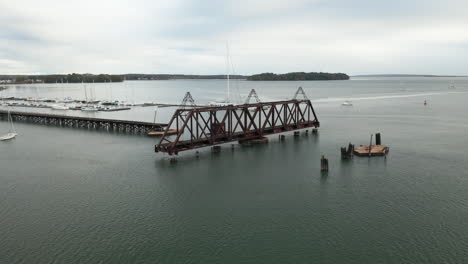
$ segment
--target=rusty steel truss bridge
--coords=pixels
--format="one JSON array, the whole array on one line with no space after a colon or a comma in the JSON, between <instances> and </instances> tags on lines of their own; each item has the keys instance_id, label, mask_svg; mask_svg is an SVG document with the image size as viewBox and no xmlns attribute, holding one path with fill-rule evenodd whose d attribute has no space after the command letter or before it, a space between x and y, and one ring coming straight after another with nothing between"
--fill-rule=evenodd
<instances>
[{"instance_id":1,"label":"rusty steel truss bridge","mask_svg":"<svg viewBox=\"0 0 468 264\"><path fill-rule=\"evenodd\" d=\"M241 142L261 138L269 135L308 128L316 128L320 125L311 102L304 94L304 99L295 99L282 101L268 102L260 102L249 104L183 109L177 109L167 126L159 144L155 146L155 151L167 153L170 155L177 155L179 152L237 141Z\"/></svg>"}]
</instances>

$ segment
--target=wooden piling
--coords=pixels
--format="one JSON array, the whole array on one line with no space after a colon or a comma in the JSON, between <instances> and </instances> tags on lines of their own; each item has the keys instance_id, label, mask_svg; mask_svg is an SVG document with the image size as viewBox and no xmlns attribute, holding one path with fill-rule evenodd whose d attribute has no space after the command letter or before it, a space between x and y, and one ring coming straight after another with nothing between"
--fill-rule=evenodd
<instances>
[{"instance_id":1,"label":"wooden piling","mask_svg":"<svg viewBox=\"0 0 468 264\"><path fill-rule=\"evenodd\" d=\"M376 145L381 145L381 134L380 133L376 133L375 137Z\"/></svg>"},{"instance_id":2,"label":"wooden piling","mask_svg":"<svg viewBox=\"0 0 468 264\"><path fill-rule=\"evenodd\" d=\"M321 171L324 172L328 172L329 167L328 166L328 159L324 157L326 156L322 155L321 160Z\"/></svg>"},{"instance_id":3,"label":"wooden piling","mask_svg":"<svg viewBox=\"0 0 468 264\"><path fill-rule=\"evenodd\" d=\"M221 150L221 146L213 146L212 148L212 152L215 153L219 153Z\"/></svg>"},{"instance_id":4,"label":"wooden piling","mask_svg":"<svg viewBox=\"0 0 468 264\"><path fill-rule=\"evenodd\" d=\"M372 135L371 133L369 148L369 154L368 152L369 158L371 156L372 144L373 133Z\"/></svg>"},{"instance_id":5,"label":"wooden piling","mask_svg":"<svg viewBox=\"0 0 468 264\"><path fill-rule=\"evenodd\" d=\"M348 159L352 158L353 153L354 149L354 145L350 143L349 144L347 148L345 147L341 147L341 158L344 159Z\"/></svg>"}]
</instances>

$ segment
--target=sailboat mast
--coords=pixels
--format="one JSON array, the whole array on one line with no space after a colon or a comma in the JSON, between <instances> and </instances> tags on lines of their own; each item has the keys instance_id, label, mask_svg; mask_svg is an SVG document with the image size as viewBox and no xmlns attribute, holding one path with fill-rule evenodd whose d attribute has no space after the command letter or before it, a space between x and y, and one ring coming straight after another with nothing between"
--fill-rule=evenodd
<instances>
[{"instance_id":1,"label":"sailboat mast","mask_svg":"<svg viewBox=\"0 0 468 264\"><path fill-rule=\"evenodd\" d=\"M88 103L89 99L88 101L87 90L86 86L83 81L82 82L83 86L84 85L85 99L86 103Z\"/></svg>"},{"instance_id":2,"label":"sailboat mast","mask_svg":"<svg viewBox=\"0 0 468 264\"><path fill-rule=\"evenodd\" d=\"M10 124L10 131L8 132L12 133L10 132L16 133L15 126L14 128L13 120L11 114L10 109L8 109L8 115L7 113L8 121Z\"/></svg>"},{"instance_id":3,"label":"sailboat mast","mask_svg":"<svg viewBox=\"0 0 468 264\"><path fill-rule=\"evenodd\" d=\"M12 122L11 122L10 109L8 109L7 114L7 122L9 122L10 124L10 128L9 132L11 133L12 131L11 130L11 126Z\"/></svg>"},{"instance_id":4,"label":"sailboat mast","mask_svg":"<svg viewBox=\"0 0 468 264\"><path fill-rule=\"evenodd\" d=\"M109 79L109 83L110 95L111 102L113 102L112 89L111 79Z\"/></svg>"},{"instance_id":5,"label":"sailboat mast","mask_svg":"<svg viewBox=\"0 0 468 264\"><path fill-rule=\"evenodd\" d=\"M16 130L14 126L13 120L10 112L9 114L10 118L11 128L13 133L16 133Z\"/></svg>"},{"instance_id":6,"label":"sailboat mast","mask_svg":"<svg viewBox=\"0 0 468 264\"><path fill-rule=\"evenodd\" d=\"M229 43L226 43L226 49L227 53L226 55L227 73L227 101L229 104L230 100L230 73L229 64L230 66L229 59Z\"/></svg>"},{"instance_id":7,"label":"sailboat mast","mask_svg":"<svg viewBox=\"0 0 468 264\"><path fill-rule=\"evenodd\" d=\"M91 96L91 100L94 101L95 99L95 92L94 88L95 90L94 80L93 78L93 84L90 90L91 95L89 96Z\"/></svg>"}]
</instances>

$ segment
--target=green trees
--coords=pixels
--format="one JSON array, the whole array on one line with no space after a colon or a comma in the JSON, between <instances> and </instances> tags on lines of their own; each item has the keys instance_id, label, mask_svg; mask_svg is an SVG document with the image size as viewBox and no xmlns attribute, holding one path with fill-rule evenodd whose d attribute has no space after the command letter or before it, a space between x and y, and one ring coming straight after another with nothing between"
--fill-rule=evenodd
<instances>
[{"instance_id":1,"label":"green trees","mask_svg":"<svg viewBox=\"0 0 468 264\"><path fill-rule=\"evenodd\" d=\"M247 78L247 80L254 81L290 81L311 80L349 80L349 75L342 73L335 73L313 72L308 73L304 72L293 72L284 74L265 73L253 75Z\"/></svg>"},{"instance_id":2,"label":"green trees","mask_svg":"<svg viewBox=\"0 0 468 264\"><path fill-rule=\"evenodd\" d=\"M45 83L72 83L79 83L83 82L88 83L97 82L95 83L104 82L122 82L123 80L122 76L118 75L98 74L100 75L85 74L81 74L71 73L73 74L61 75L50 75L38 76L38 78L42 78Z\"/></svg>"}]
</instances>

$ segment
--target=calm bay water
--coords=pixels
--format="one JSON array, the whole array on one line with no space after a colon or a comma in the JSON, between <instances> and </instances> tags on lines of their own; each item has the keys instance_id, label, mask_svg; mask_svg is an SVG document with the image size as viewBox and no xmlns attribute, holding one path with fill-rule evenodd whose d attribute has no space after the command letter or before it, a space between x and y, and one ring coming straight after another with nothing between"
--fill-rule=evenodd
<instances>
[{"instance_id":1,"label":"calm bay water","mask_svg":"<svg viewBox=\"0 0 468 264\"><path fill-rule=\"evenodd\" d=\"M392 78L321 82L232 82L232 94L244 96L254 87L264 101L291 98L298 86L302 86L313 103L321 124L318 136L304 135L296 139L289 133L284 143L273 137L268 145L249 147L236 146L233 152L228 145L219 155L203 150L199 159L191 152L181 154L178 164L170 164L165 156L153 152L157 139L133 135L16 123L19 136L13 141L0 143L0 263L464 263L468 257L468 152L468 107L468 78L453 79L456 89L449 91L450 78ZM146 81L94 86L96 98L132 101L179 103L186 91L190 91L198 104L224 98L226 84L223 80L185 81ZM381 132L383 143L391 147L388 158L355 158L347 163L340 160L339 147L349 143L368 144L370 133ZM84 98L83 85L26 85L14 86L1 93L15 96ZM155 107L139 107L127 112L88 114L107 117L153 121ZM330 171L326 177L319 172L321 154L330 159ZM158 109L158 122L167 122L175 108ZM344 107L340 104L349 98L353 103L353 107ZM0 131L7 131L7 122L0 122Z\"/></svg>"}]
</instances>

